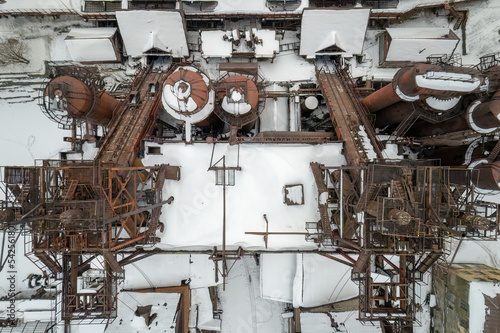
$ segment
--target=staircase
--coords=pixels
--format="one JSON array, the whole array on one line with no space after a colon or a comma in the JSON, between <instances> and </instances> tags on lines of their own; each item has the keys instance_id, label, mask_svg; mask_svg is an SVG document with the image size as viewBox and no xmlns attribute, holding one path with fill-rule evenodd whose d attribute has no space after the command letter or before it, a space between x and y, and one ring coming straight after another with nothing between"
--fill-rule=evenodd
<instances>
[{"instance_id":1,"label":"staircase","mask_svg":"<svg viewBox=\"0 0 500 333\"><path fill-rule=\"evenodd\" d=\"M36 252L32 251L26 253L26 257L37 267L42 271L44 275L48 276L49 272L55 273L62 273L62 268L59 263L50 257L50 255L45 252Z\"/></svg>"},{"instance_id":2,"label":"staircase","mask_svg":"<svg viewBox=\"0 0 500 333\"><path fill-rule=\"evenodd\" d=\"M71 200L74 196L78 183L78 181L74 179L69 179L67 182L66 186L64 187L62 191L61 196L62 201L64 201Z\"/></svg>"},{"instance_id":3,"label":"staircase","mask_svg":"<svg viewBox=\"0 0 500 333\"><path fill-rule=\"evenodd\" d=\"M453 0L449 0L446 4L445 2L444 9L445 9L449 11L451 15L457 19L457 21L456 21L453 29L456 30L466 23L468 15L468 10L460 10L460 11L455 8L455 1Z\"/></svg>"},{"instance_id":4,"label":"staircase","mask_svg":"<svg viewBox=\"0 0 500 333\"><path fill-rule=\"evenodd\" d=\"M54 324L50 322L46 322L35 321L31 322L19 323L18 326L14 327L0 327L0 332L3 333L42 333L51 332L51 326Z\"/></svg>"},{"instance_id":5,"label":"staircase","mask_svg":"<svg viewBox=\"0 0 500 333\"><path fill-rule=\"evenodd\" d=\"M420 117L420 112L414 106L414 109L412 113L411 113L402 121L391 135L388 141L393 141L399 137L403 137L406 133Z\"/></svg>"}]
</instances>

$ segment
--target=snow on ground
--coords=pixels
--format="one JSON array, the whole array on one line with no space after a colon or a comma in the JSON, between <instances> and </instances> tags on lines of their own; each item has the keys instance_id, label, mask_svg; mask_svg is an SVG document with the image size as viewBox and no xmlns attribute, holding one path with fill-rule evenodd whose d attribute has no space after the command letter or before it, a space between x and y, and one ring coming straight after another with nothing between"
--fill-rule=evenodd
<instances>
[{"instance_id":1,"label":"snow on ground","mask_svg":"<svg viewBox=\"0 0 500 333\"><path fill-rule=\"evenodd\" d=\"M199 288L195 289L191 289L191 315L194 309L196 309L197 316L189 319L197 322L197 326L199 329L212 330L220 331L221 322L220 319L213 319L214 311L211 300L210 295L208 288Z\"/></svg>"},{"instance_id":2,"label":"snow on ground","mask_svg":"<svg viewBox=\"0 0 500 333\"><path fill-rule=\"evenodd\" d=\"M12 64L5 66L0 66L0 74L14 74L18 73L26 75L30 73L41 75L45 73L45 61L56 60L69 60L65 56L67 50L61 39L61 34L65 37L67 32L73 27L91 27L92 23L83 21L82 19L76 16L60 16L59 18L35 16L22 16L20 17L3 17L0 21L0 30L1 32L0 41L4 41L10 38L17 39L26 45L28 50L25 57L31 62L28 65L20 63ZM15 3L13 0L6 3ZM0 13L2 5L0 5Z\"/></svg>"},{"instance_id":3,"label":"snow on ground","mask_svg":"<svg viewBox=\"0 0 500 333\"><path fill-rule=\"evenodd\" d=\"M377 333L381 332L381 328L378 326L373 326L369 324L364 325L357 320L357 311L351 311L349 312L330 312L329 314L321 313L314 313L302 312L300 315L302 333L309 333L350 332ZM338 330L332 327L332 325L338 324Z\"/></svg>"},{"instance_id":4,"label":"snow on ground","mask_svg":"<svg viewBox=\"0 0 500 333\"><path fill-rule=\"evenodd\" d=\"M0 151L2 152L0 160L0 165L34 165L34 159L59 159L59 151L69 150L71 144L63 142L63 137L71 135L69 131L64 131L57 128L57 124L53 122L42 113L36 101L24 103L9 104L4 100L0 98L0 106L2 117L2 122L0 122Z\"/></svg>"},{"instance_id":5,"label":"snow on ground","mask_svg":"<svg viewBox=\"0 0 500 333\"><path fill-rule=\"evenodd\" d=\"M261 271L260 272L260 292L262 297L267 299L290 303L293 302L293 280L297 267L297 254L291 253L285 253L277 254L267 253L261 255L260 266Z\"/></svg>"},{"instance_id":6,"label":"snow on ground","mask_svg":"<svg viewBox=\"0 0 500 333\"><path fill-rule=\"evenodd\" d=\"M141 260L130 265L125 266L125 274L126 278L124 285L124 289L134 289L158 287L179 286L183 280L190 280L190 288L200 288L216 285L215 278L215 268L214 263L210 260L208 255L194 254L170 254L160 255L158 254L151 257Z\"/></svg>"},{"instance_id":7,"label":"snow on ground","mask_svg":"<svg viewBox=\"0 0 500 333\"><path fill-rule=\"evenodd\" d=\"M342 264L333 260L317 254L297 254L297 269L294 280L293 301L294 307L314 307L332 303L357 297L359 293L359 288L351 279L351 267Z\"/></svg>"},{"instance_id":8,"label":"snow on ground","mask_svg":"<svg viewBox=\"0 0 500 333\"><path fill-rule=\"evenodd\" d=\"M77 11L81 9L81 0L13 0L15 1L10 0L5 3L0 4L0 12L4 11L19 10L30 10L51 11L55 11L55 10L67 12L72 11Z\"/></svg>"},{"instance_id":9,"label":"snow on ground","mask_svg":"<svg viewBox=\"0 0 500 333\"><path fill-rule=\"evenodd\" d=\"M474 65L479 63L479 57L491 53L500 52L500 36L498 32L500 29L500 20L498 20L498 14L500 11L500 2L497 0L483 0L469 3L457 4L457 9L468 9L469 13L465 29L466 37L466 41L467 55L463 56L463 63ZM461 51L461 47L458 51Z\"/></svg>"},{"instance_id":10,"label":"snow on ground","mask_svg":"<svg viewBox=\"0 0 500 333\"><path fill-rule=\"evenodd\" d=\"M500 270L500 241L480 241L464 240L458 249L458 251L453 263L469 263L484 264ZM453 239L451 249L452 255L456 251L458 243L458 239Z\"/></svg>"},{"instance_id":11,"label":"snow on ground","mask_svg":"<svg viewBox=\"0 0 500 333\"><path fill-rule=\"evenodd\" d=\"M120 292L118 295L118 314L116 319L107 327L106 332L113 333L139 332L166 333L175 332L175 314L180 295L173 293L148 293ZM144 319L133 315L138 306L146 306L152 304L151 314L157 313L156 318L149 327L145 326ZM85 325L85 329L95 333L101 330L93 325Z\"/></svg>"},{"instance_id":12,"label":"snow on ground","mask_svg":"<svg viewBox=\"0 0 500 333\"><path fill-rule=\"evenodd\" d=\"M219 286L219 295L223 311L222 316L222 332L241 333L265 333L288 332L281 314L285 311L284 303L263 299L259 295L259 268L257 267L253 258L244 256L241 260L236 261L226 280L226 290L222 292L222 286ZM229 261L228 265L233 264Z\"/></svg>"},{"instance_id":13,"label":"snow on ground","mask_svg":"<svg viewBox=\"0 0 500 333\"><path fill-rule=\"evenodd\" d=\"M235 171L235 186L226 186L226 213L227 245L232 248L241 246L247 249L264 249L264 241L262 236L245 234L245 232L264 232L267 225L262 215L267 214L270 232L305 232L305 222L318 221L317 191L309 162L317 162L329 165L343 165L345 160L341 154L342 144L309 145L272 145L250 144L239 147L239 163L241 171ZM166 181L163 197L173 196L174 200L171 205L164 205L161 218L166 227L162 237L161 246L171 248L191 248L196 247L209 248L222 245L222 229L223 213L222 186L215 186L215 171L208 171L213 145L202 143L196 143L189 145L180 143L160 145L162 155L148 155L143 161L145 165L167 163L181 167L181 179L177 181ZM306 241L304 235L270 235L269 240L269 249L306 249L317 248L316 244ZM226 144L216 144L213 159L213 164L226 155L226 167L236 167L238 163L238 146L230 146ZM304 184L304 205L287 206L284 202L283 187L292 184ZM222 163L216 165L222 167Z\"/></svg>"},{"instance_id":14,"label":"snow on ground","mask_svg":"<svg viewBox=\"0 0 500 333\"><path fill-rule=\"evenodd\" d=\"M19 41L26 45L26 52L22 54L29 62L28 64L22 63L9 63L4 66L0 66L0 74L24 74L28 73L33 74L43 74L45 71L45 61L49 61L49 47L46 38L35 38L28 41Z\"/></svg>"}]
</instances>

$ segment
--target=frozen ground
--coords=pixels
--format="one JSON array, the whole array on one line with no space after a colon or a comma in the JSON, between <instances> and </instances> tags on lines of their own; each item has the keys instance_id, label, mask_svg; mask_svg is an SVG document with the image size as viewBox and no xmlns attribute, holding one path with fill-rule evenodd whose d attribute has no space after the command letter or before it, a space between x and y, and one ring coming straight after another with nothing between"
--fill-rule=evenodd
<instances>
[{"instance_id":1,"label":"frozen ground","mask_svg":"<svg viewBox=\"0 0 500 333\"><path fill-rule=\"evenodd\" d=\"M259 284L259 269L252 258L246 256L240 260L236 261L227 279L226 291L221 291L223 286L219 286L220 298L223 311L222 316L222 332L241 333L264 333L287 332L283 319L281 315L285 310L284 303L264 299L260 297Z\"/></svg>"}]
</instances>

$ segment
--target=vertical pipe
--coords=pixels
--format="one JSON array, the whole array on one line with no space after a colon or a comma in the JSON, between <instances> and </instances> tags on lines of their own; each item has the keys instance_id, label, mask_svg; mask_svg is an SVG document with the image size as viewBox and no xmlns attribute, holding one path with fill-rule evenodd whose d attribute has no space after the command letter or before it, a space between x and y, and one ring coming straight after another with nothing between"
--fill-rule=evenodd
<instances>
[{"instance_id":1,"label":"vertical pipe","mask_svg":"<svg viewBox=\"0 0 500 333\"><path fill-rule=\"evenodd\" d=\"M226 266L226 212L226 175L225 156L223 156L223 233L222 248L223 262L222 260L223 265L222 270L223 274L223 291L225 291Z\"/></svg>"},{"instance_id":2,"label":"vertical pipe","mask_svg":"<svg viewBox=\"0 0 500 333\"><path fill-rule=\"evenodd\" d=\"M363 197L364 194L364 169L361 169L360 174L360 192ZM364 213L360 213L360 217L359 219L361 223L361 227L364 229ZM360 237L360 246L363 247L364 245L364 237ZM364 230L361 230L361 235L363 235L363 232Z\"/></svg>"},{"instance_id":3,"label":"vertical pipe","mask_svg":"<svg viewBox=\"0 0 500 333\"><path fill-rule=\"evenodd\" d=\"M344 237L343 236L343 169L340 169L340 198L339 202L340 206L340 232L339 230L340 238Z\"/></svg>"}]
</instances>

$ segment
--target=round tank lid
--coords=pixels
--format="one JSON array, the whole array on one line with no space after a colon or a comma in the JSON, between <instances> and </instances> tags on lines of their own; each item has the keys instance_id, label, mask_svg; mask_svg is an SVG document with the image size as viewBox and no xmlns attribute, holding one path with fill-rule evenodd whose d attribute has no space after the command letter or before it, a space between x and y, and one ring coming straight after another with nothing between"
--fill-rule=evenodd
<instances>
[{"instance_id":1,"label":"round tank lid","mask_svg":"<svg viewBox=\"0 0 500 333\"><path fill-rule=\"evenodd\" d=\"M221 108L226 112L233 115L238 116L244 115L249 113L257 107L258 101L258 90L254 82L250 79L241 75L234 75L224 80L221 84L218 90L218 94L220 101Z\"/></svg>"},{"instance_id":2,"label":"round tank lid","mask_svg":"<svg viewBox=\"0 0 500 333\"><path fill-rule=\"evenodd\" d=\"M209 100L209 89L208 85L203 78L197 71L185 69L181 69L169 75L164 84L163 99L165 106L179 113L188 115L196 113L203 109Z\"/></svg>"},{"instance_id":3,"label":"round tank lid","mask_svg":"<svg viewBox=\"0 0 500 333\"><path fill-rule=\"evenodd\" d=\"M307 109L312 110L316 109L318 107L319 103L318 99L314 96L310 96L305 99L304 104Z\"/></svg>"}]
</instances>

